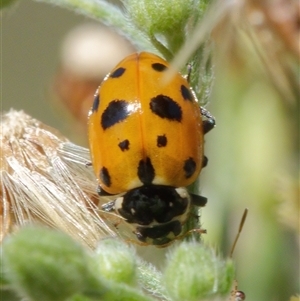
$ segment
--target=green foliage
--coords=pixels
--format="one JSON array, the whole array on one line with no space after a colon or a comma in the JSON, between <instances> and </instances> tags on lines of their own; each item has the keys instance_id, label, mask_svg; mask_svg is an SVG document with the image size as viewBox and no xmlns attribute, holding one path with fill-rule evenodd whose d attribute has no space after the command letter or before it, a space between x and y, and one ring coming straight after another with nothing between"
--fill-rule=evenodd
<instances>
[{"instance_id":1,"label":"green foliage","mask_svg":"<svg viewBox=\"0 0 300 301\"><path fill-rule=\"evenodd\" d=\"M34 300L64 300L69 296L84 289L85 285L85 281L88 275L87 264L88 266L88 260L87 256L81 247L64 234L43 229L25 228L19 234L6 240L3 249L3 262L5 274L5 278L20 295L30 296Z\"/></svg>"},{"instance_id":2,"label":"green foliage","mask_svg":"<svg viewBox=\"0 0 300 301\"><path fill-rule=\"evenodd\" d=\"M193 26L200 17L203 12L201 8L203 1L185 0L187 1L177 0L168 1L152 0L147 0L143 1L135 0L123 0L133 24L149 37L154 46L164 55L167 60L171 60L176 52L177 52L186 40L190 33L189 30L193 29Z\"/></svg>"},{"instance_id":3,"label":"green foliage","mask_svg":"<svg viewBox=\"0 0 300 301\"><path fill-rule=\"evenodd\" d=\"M107 279L117 282L125 283L130 285L136 283L136 274L135 251L133 248L126 245L122 242L116 239L103 239L99 244L95 252L94 257L94 261L98 264L94 267L97 272Z\"/></svg>"},{"instance_id":4,"label":"green foliage","mask_svg":"<svg viewBox=\"0 0 300 301\"><path fill-rule=\"evenodd\" d=\"M9 300L14 300L14 294L27 298L34 301L49 300L86 301L90 300L119 301L150 301L155 299L140 291L139 286L161 300L200 300L228 294L233 280L233 269L231 261L225 261L221 259L210 249L196 242L183 243L172 249L167 261L165 271L162 276L153 269L153 278L160 281L148 282L151 271L150 265L138 258L131 247L117 239L105 239L101 241L99 247L93 252L84 248L65 234L52 229L32 227L25 227L15 234L6 239L3 244L3 253L1 259L1 267L3 271L3 279L0 293L13 296ZM143 284L148 283L148 288Z\"/></svg>"},{"instance_id":5,"label":"green foliage","mask_svg":"<svg viewBox=\"0 0 300 301\"><path fill-rule=\"evenodd\" d=\"M217 256L213 250L199 245L198 243L192 242L184 242L172 252L168 258L168 264L164 276L167 291L172 298L172 300L187 300L196 301L215 297L228 295L230 291L234 277L234 268L231 260L224 261Z\"/></svg>"},{"instance_id":6,"label":"green foliage","mask_svg":"<svg viewBox=\"0 0 300 301\"><path fill-rule=\"evenodd\" d=\"M124 6L124 10L104 0L36 0L50 3L71 9L97 20L113 28L120 33L124 35L139 49L155 52L160 54L170 61L194 30L196 24L202 17L207 7L209 0L172 0L168 1L154 0L121 0Z\"/></svg>"}]
</instances>

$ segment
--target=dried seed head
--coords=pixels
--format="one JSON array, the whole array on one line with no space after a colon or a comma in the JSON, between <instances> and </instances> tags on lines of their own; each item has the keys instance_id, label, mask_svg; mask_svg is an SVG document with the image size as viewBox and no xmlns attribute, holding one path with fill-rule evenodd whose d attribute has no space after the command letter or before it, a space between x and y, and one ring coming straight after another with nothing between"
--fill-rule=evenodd
<instances>
[{"instance_id":1,"label":"dried seed head","mask_svg":"<svg viewBox=\"0 0 300 301\"><path fill-rule=\"evenodd\" d=\"M94 247L100 238L109 235L115 235L99 215L97 206L96 183L92 169L86 166L89 161L89 151L71 143L57 131L24 113L11 110L10 112L1 116L0 138L1 143L0 148L1 175L0 196L2 201L0 205L0 241L16 227L19 227L27 223L42 223L62 230L90 247Z\"/></svg>"}]
</instances>

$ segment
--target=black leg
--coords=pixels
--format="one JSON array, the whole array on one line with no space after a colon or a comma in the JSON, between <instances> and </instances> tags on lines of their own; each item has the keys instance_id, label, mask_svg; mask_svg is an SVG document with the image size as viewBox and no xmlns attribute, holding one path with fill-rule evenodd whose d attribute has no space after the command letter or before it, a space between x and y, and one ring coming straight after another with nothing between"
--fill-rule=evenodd
<instances>
[{"instance_id":1,"label":"black leg","mask_svg":"<svg viewBox=\"0 0 300 301\"><path fill-rule=\"evenodd\" d=\"M207 119L204 119L203 122L203 126L204 134L208 133L208 132L214 128L216 123L215 124L215 119L211 114L209 111L202 107L201 108L201 115Z\"/></svg>"},{"instance_id":2,"label":"black leg","mask_svg":"<svg viewBox=\"0 0 300 301\"><path fill-rule=\"evenodd\" d=\"M192 202L193 205L201 207L205 206L207 202L207 198L205 197L190 193L191 198Z\"/></svg>"}]
</instances>

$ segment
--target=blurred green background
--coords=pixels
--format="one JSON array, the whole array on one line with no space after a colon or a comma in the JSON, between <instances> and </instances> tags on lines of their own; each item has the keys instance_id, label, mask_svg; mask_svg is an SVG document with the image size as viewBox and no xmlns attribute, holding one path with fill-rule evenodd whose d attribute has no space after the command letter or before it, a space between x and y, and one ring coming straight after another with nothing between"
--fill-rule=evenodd
<instances>
[{"instance_id":1,"label":"blurred green background","mask_svg":"<svg viewBox=\"0 0 300 301\"><path fill-rule=\"evenodd\" d=\"M289 300L290 296L299 292L299 181L298 177L299 159L299 111L296 103L289 103L281 97L267 79L259 73L240 74L225 64L216 67L217 78L210 102L207 107L217 119L217 127L206 136L206 153L210 162L201 175L200 186L201 194L208 197L208 204L202 211L202 226L209 232L203 239L228 256L245 206L249 209L248 217L234 254L237 267L237 277L239 288L245 292L248 300L263 301L269 300L276 301ZM52 88L54 79L59 70L60 47L64 37L74 26L90 20L73 12L46 4L29 1L21 1L9 9L2 12L1 23L1 112L13 108L24 111L47 124L56 128L72 140L81 143L85 142L84 132L74 131L78 126L65 108L54 99Z\"/></svg>"},{"instance_id":2,"label":"blurred green background","mask_svg":"<svg viewBox=\"0 0 300 301\"><path fill-rule=\"evenodd\" d=\"M70 11L42 3L38 3L33 1L21 1L1 12L1 34L2 38L1 55L2 79L1 98L1 111L7 111L11 108L21 110L51 126L59 128L64 134L68 133L69 127L67 121L64 116L51 101L50 85L53 80L54 75L58 68L60 45L64 37L69 30L87 19Z\"/></svg>"}]
</instances>

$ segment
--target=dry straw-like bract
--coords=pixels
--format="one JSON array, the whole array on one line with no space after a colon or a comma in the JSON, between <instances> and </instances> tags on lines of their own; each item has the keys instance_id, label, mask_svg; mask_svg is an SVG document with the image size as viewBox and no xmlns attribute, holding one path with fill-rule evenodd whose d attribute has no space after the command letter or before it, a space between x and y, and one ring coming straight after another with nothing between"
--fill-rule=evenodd
<instances>
[{"instance_id":1,"label":"dry straw-like bract","mask_svg":"<svg viewBox=\"0 0 300 301\"><path fill-rule=\"evenodd\" d=\"M57 131L22 112L12 110L1 116L1 132L0 136L1 142L1 180L0 193L1 197L0 210L0 242L9 233L16 228L28 223L40 223L57 228L69 234L77 240L88 246L93 248L101 237L116 235L114 227L110 228L107 222L100 216L97 204L98 200L95 189L97 184L91 167L86 164L90 162L88 150L71 143Z\"/></svg>"}]
</instances>

